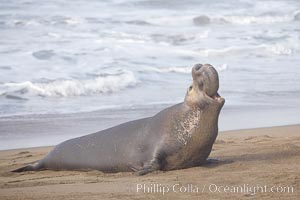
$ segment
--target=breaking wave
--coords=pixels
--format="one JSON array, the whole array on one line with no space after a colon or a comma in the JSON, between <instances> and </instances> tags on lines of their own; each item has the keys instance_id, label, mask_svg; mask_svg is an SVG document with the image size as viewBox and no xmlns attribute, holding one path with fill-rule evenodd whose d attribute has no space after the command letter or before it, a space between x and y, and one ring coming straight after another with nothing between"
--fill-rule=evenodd
<instances>
[{"instance_id":1,"label":"breaking wave","mask_svg":"<svg viewBox=\"0 0 300 200\"><path fill-rule=\"evenodd\" d=\"M245 47L232 46L224 48L216 49L200 49L199 52L201 56L206 57L230 56L233 56L239 54L246 54L250 53L257 54L286 55L289 55L293 53L294 49L293 47L288 47L287 45L277 44L271 44L273 45L265 44L260 44L262 45L252 46L243 46Z\"/></svg>"},{"instance_id":2,"label":"breaking wave","mask_svg":"<svg viewBox=\"0 0 300 200\"><path fill-rule=\"evenodd\" d=\"M83 96L101 93L107 93L116 92L126 88L135 86L138 82L132 71L124 71L119 73L113 74L104 74L97 75L90 79L85 79L81 80L77 79L57 80L46 82L31 82L29 81L17 83L5 83L0 85L0 95L4 96L11 95L16 95L43 96L58 97L79 96Z\"/></svg>"},{"instance_id":3,"label":"breaking wave","mask_svg":"<svg viewBox=\"0 0 300 200\"><path fill-rule=\"evenodd\" d=\"M299 21L300 19L300 10L298 10L293 13L288 15L271 15L265 14L267 15L251 16L215 16L211 17L209 16L203 15L193 18L193 21L195 25L204 25L212 23L226 23L243 25L254 24L264 24L277 23L284 22Z\"/></svg>"}]
</instances>

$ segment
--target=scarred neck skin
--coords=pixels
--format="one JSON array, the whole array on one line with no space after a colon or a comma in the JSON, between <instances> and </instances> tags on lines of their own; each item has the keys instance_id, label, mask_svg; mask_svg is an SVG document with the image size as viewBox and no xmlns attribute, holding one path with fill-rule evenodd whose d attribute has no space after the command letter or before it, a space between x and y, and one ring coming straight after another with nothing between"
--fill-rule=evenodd
<instances>
[{"instance_id":1,"label":"scarred neck skin","mask_svg":"<svg viewBox=\"0 0 300 200\"><path fill-rule=\"evenodd\" d=\"M196 126L201 126L202 131L203 130L211 130L206 132L201 133L202 135L205 134L209 135L212 134L210 131L214 130L213 131L213 132L218 131L218 121L220 112L225 102L226 101L222 98L218 100L213 101L209 99L199 102L199 104L192 103L186 100L189 98L186 98L182 105L183 108L189 117L185 117L188 118L195 118L191 121L194 121Z\"/></svg>"}]
</instances>

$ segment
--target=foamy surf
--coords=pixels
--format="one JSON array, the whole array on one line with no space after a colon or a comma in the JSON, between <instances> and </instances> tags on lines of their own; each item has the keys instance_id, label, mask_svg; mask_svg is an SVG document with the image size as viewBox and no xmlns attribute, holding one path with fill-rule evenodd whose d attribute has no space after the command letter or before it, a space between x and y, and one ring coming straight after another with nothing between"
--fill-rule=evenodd
<instances>
[{"instance_id":1,"label":"foamy surf","mask_svg":"<svg viewBox=\"0 0 300 200\"><path fill-rule=\"evenodd\" d=\"M289 55L293 53L294 49L292 46L288 46L287 44L281 44L277 43L279 44L272 44L274 45L266 44L262 44L254 46L245 46L241 47L237 46L230 46L225 48L213 49L201 49L198 51L201 56L206 57L216 57L233 56L247 54L252 53L256 55L275 55L273 54L280 55Z\"/></svg>"},{"instance_id":2,"label":"foamy surf","mask_svg":"<svg viewBox=\"0 0 300 200\"><path fill-rule=\"evenodd\" d=\"M193 21L195 25L204 25L212 23L225 23L241 25L260 24L266 24L279 23L286 22L299 21L300 19L300 10L298 10L290 14L284 15L272 15L268 14L256 15L233 15L213 16L201 15L193 18Z\"/></svg>"},{"instance_id":3,"label":"foamy surf","mask_svg":"<svg viewBox=\"0 0 300 200\"><path fill-rule=\"evenodd\" d=\"M94 1L88 3L79 0L66 11L62 5L68 5L67 0L55 1L45 1L42 5L36 0L28 2L12 0L1 2L0 27L2 37L0 37L0 117L4 115L50 113L69 113L90 111L109 106L145 105L158 101L181 100L191 80L191 66L196 63L211 63L220 73L220 93L226 97L226 105L269 104L270 102L259 92L262 88L266 94L270 91L278 92L288 90L299 91L299 84L292 83L299 77L299 42L300 2L296 0L285 1L281 0L271 1L254 0L222 1L166 1L162 0L137 2L130 0ZM299 105L294 93L289 93L281 97L283 102L291 100L291 105ZM273 104L281 104L277 97L272 99ZM180 12L183 8L186 12Z\"/></svg>"},{"instance_id":4,"label":"foamy surf","mask_svg":"<svg viewBox=\"0 0 300 200\"><path fill-rule=\"evenodd\" d=\"M186 74L190 74L192 68L189 66L181 66L183 67L177 66L179 67L171 67L157 68L153 67L145 68L144 70L140 70L140 72L148 72L165 73L173 73ZM228 65L227 64L223 64L221 65L216 65L214 66L217 71L219 72L224 71L228 69Z\"/></svg>"},{"instance_id":5,"label":"foamy surf","mask_svg":"<svg viewBox=\"0 0 300 200\"><path fill-rule=\"evenodd\" d=\"M16 94L24 96L40 96L59 97L80 96L84 96L102 93L107 93L116 92L122 90L126 88L135 86L138 82L133 72L129 71L125 71L117 74L110 74L103 76L104 75L99 75L94 78L90 79L86 79L80 80L81 79L58 80L50 81L45 83L43 82L33 82L29 81L17 83L5 83L0 85L0 94L5 96L10 95Z\"/></svg>"}]
</instances>

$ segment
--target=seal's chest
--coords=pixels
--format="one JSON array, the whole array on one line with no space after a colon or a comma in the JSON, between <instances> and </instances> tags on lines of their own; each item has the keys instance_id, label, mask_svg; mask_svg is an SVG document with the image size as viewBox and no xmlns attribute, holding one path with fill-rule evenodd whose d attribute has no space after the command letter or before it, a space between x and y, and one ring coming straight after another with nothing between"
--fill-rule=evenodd
<instances>
[{"instance_id":1,"label":"seal's chest","mask_svg":"<svg viewBox=\"0 0 300 200\"><path fill-rule=\"evenodd\" d=\"M175 132L177 142L182 145L186 146L188 142L192 136L195 131L195 129L199 126L200 122L201 111L198 109L194 110L193 110L182 116L182 118L176 121L175 128L174 132Z\"/></svg>"}]
</instances>

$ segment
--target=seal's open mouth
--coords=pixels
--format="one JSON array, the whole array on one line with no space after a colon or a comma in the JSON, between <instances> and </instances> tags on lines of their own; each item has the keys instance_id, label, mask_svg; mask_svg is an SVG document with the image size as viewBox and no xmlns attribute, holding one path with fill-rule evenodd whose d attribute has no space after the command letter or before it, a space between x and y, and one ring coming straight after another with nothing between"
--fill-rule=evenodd
<instances>
[{"instance_id":1,"label":"seal's open mouth","mask_svg":"<svg viewBox=\"0 0 300 200\"><path fill-rule=\"evenodd\" d=\"M206 95L210 100L215 101L220 103L224 102L224 98L223 98L217 93L211 96L210 96L205 93L205 97Z\"/></svg>"},{"instance_id":2,"label":"seal's open mouth","mask_svg":"<svg viewBox=\"0 0 300 200\"><path fill-rule=\"evenodd\" d=\"M216 93L212 95L208 95L206 92L202 91L201 91L204 95L209 101L217 103L221 103L221 104L225 102L223 101L225 101L223 97L220 96L218 92L216 92ZM197 88L199 87L193 87L193 85L192 85L188 88L188 92L190 92L195 88L199 89Z\"/></svg>"},{"instance_id":3,"label":"seal's open mouth","mask_svg":"<svg viewBox=\"0 0 300 200\"><path fill-rule=\"evenodd\" d=\"M216 100L222 97L217 93L214 95L210 96L206 94L208 97L214 100Z\"/></svg>"}]
</instances>

